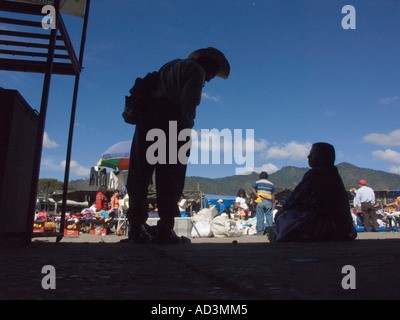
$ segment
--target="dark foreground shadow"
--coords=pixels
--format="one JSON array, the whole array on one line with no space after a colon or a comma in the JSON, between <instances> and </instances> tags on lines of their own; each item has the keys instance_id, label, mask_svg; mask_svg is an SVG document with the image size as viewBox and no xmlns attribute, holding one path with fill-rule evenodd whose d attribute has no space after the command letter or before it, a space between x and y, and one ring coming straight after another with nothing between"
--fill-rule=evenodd
<instances>
[{"instance_id":1,"label":"dark foreground shadow","mask_svg":"<svg viewBox=\"0 0 400 320\"><path fill-rule=\"evenodd\" d=\"M1 255L0 270L2 281L0 299L106 299L167 300L242 299L246 300L291 299L400 299L400 288L392 282L397 276L400 259L400 239L382 239L380 240L358 240L350 242L304 243L206 243L178 245L133 245L125 243L74 243L62 242L58 243L38 241L26 246L14 244L0 246ZM42 269L45 265L54 267L56 288L45 290L43 284L51 275ZM354 279L355 289L346 289L342 284L353 279L344 270L344 266L352 266L355 271Z\"/></svg>"}]
</instances>

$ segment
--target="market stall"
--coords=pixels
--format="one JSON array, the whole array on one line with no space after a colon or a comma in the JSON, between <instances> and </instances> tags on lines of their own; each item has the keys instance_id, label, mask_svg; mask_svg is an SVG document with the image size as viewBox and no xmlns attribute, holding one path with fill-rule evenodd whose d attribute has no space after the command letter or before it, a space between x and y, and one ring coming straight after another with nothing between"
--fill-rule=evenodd
<instances>
[{"instance_id":1,"label":"market stall","mask_svg":"<svg viewBox=\"0 0 400 320\"><path fill-rule=\"evenodd\" d=\"M0 12L6 12L6 17L0 16L0 22L5 26L0 31L0 35L8 37L0 40L0 51L5 58L0 58L0 69L10 71L38 73L44 74L41 103L33 136L35 137L33 145L35 149L31 158L33 171L29 174L32 185L28 192L20 193L21 198L27 198L28 206L24 209L26 216L26 223L19 222L18 225L24 225L24 230L9 232L9 230L0 230L0 237L17 237L29 242L34 237L43 235L44 233L32 232L35 212L37 188L41 158L44 132L52 74L75 76L75 81L71 111L64 181L64 192L65 196L63 200L62 216L65 216L66 195L68 188L72 142L80 74L82 68L87 26L89 13L90 0L82 0L78 1L68 0L62 2L58 0L52 2L55 13L52 20L54 24L50 29L43 28L42 20L44 15L42 12L43 6L32 0L23 2L7 1L0 1ZM77 14L83 17L82 30L79 57L75 53L61 14L61 9L68 14ZM58 241L62 239L64 233L60 232L48 232L45 236L56 236ZM11 142L11 147L6 150L6 154L15 150L15 144ZM2 176L0 183L5 183L6 177ZM35 32L25 31L24 27L29 30L34 27ZM15 143L23 143L23 141L16 139ZM44 43L38 43L36 39L41 39ZM62 229L65 219L61 219ZM1 203L1 207L6 207L5 203ZM4 201L8 201L6 196Z\"/></svg>"}]
</instances>

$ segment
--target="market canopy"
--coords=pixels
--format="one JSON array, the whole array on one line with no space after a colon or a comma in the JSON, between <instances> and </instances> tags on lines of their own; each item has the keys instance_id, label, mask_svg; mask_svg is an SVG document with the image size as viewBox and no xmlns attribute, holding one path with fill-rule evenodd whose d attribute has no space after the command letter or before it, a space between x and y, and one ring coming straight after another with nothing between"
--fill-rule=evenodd
<instances>
[{"instance_id":1,"label":"market canopy","mask_svg":"<svg viewBox=\"0 0 400 320\"><path fill-rule=\"evenodd\" d=\"M103 167L108 167L113 169L117 169L117 168L121 171L129 169L129 164L130 152L132 140L124 141L117 143L106 150L101 157L101 158L97 165Z\"/></svg>"},{"instance_id":2,"label":"market canopy","mask_svg":"<svg viewBox=\"0 0 400 320\"><path fill-rule=\"evenodd\" d=\"M394 190L387 193L386 196L389 198L394 198L400 196L400 189L396 190Z\"/></svg>"}]
</instances>

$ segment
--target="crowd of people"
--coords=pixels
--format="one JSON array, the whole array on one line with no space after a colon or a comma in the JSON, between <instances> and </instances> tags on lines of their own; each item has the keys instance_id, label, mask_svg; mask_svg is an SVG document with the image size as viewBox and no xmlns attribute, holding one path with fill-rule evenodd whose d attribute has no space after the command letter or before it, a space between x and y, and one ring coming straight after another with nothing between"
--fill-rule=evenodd
<instances>
[{"instance_id":1,"label":"crowd of people","mask_svg":"<svg viewBox=\"0 0 400 320\"><path fill-rule=\"evenodd\" d=\"M186 217L193 216L193 214L198 213L201 209L201 203L199 199L199 196L196 195L192 200L191 198L189 202L183 194L182 194L178 203L177 203L179 210L179 216L182 217Z\"/></svg>"},{"instance_id":2,"label":"crowd of people","mask_svg":"<svg viewBox=\"0 0 400 320\"><path fill-rule=\"evenodd\" d=\"M220 214L225 213L232 219L232 214L242 220L247 220L256 217L257 224L256 227L257 234L262 235L267 230L273 226L273 214L275 207L275 197L276 191L273 183L268 180L268 172L261 172L259 176L260 180L256 181L251 188L252 193L248 196L243 188L240 188L237 193L233 208L225 206L223 199L219 199L217 209L219 210Z\"/></svg>"},{"instance_id":3,"label":"crowd of people","mask_svg":"<svg viewBox=\"0 0 400 320\"><path fill-rule=\"evenodd\" d=\"M353 204L354 208L351 212L349 197L335 164L335 151L333 146L327 143L314 143L308 157L310 169L304 176L302 180L291 193L279 210L275 209L276 203L275 195L276 191L272 182L268 180L268 173L260 172L260 179L253 184L249 198L243 189L239 189L235 203L235 207L240 218L257 217L257 234L266 234L271 241L287 242L292 241L340 241L353 240L357 237L356 224L353 219L353 215L357 214L362 220L365 232L380 232L376 210L378 206L373 189L367 186L367 182L361 178L358 182L360 188L351 190L354 197ZM221 198L219 202L221 212L228 212ZM389 205L396 205L396 210L400 210L400 196L394 203Z\"/></svg>"},{"instance_id":4,"label":"crowd of people","mask_svg":"<svg viewBox=\"0 0 400 320\"><path fill-rule=\"evenodd\" d=\"M131 147L127 186L130 197L130 203L127 215L130 226L128 240L135 244L151 243L155 239L146 228L146 222L149 216L147 198L149 185L155 175L159 218L155 240L158 243L182 243L182 238L177 237L174 231L174 217L187 213L188 203L182 196L191 145L190 141L184 141L175 134L170 134L171 124L181 133L190 132L194 125L197 110L201 101L202 91L206 83L217 77L227 79L230 73L230 65L224 54L216 48L209 47L196 50L186 58L169 61L158 70L150 73L144 78L138 78L130 92L131 96L127 97L123 117L125 122L136 125ZM251 189L251 202L247 203L245 190L239 190L236 199L236 205L241 219L246 219L255 212L257 219L257 234L268 234L270 240L283 241L311 241L354 240L357 236L350 209L348 196L335 164L335 148L327 143L314 143L308 157L310 169L274 216L276 191L266 172L261 172L259 180L254 183ZM165 149L170 151L163 161L149 161L147 151L153 146L146 136L154 129L161 130L165 137ZM356 205L360 207L368 228L370 219L373 227L377 230L374 209L374 200L364 196L369 193L365 184L357 192ZM181 146L186 152L180 154ZM99 195L99 202L103 201Z\"/></svg>"},{"instance_id":5,"label":"crowd of people","mask_svg":"<svg viewBox=\"0 0 400 320\"><path fill-rule=\"evenodd\" d=\"M358 181L358 189L354 188L350 190L354 198L353 203L354 210L350 210L349 198L337 169L334 165L335 153L333 146L326 143L314 143L308 157L311 170L307 171L302 180L292 192L280 208L276 210L276 190L273 182L269 181L268 172L261 172L258 179L251 187L251 192L248 196L243 188L239 188L233 205L226 205L223 199L219 199L216 207L221 214L225 213L230 218L246 220L250 218L256 219L256 235L267 235L270 241L286 242L291 241L327 241L354 240L357 235L355 227L361 223L364 227L365 232L378 232L379 228L377 210L380 205L375 198L374 190L367 186L367 182L362 179ZM129 210L129 194L124 190L115 190L110 198L107 198L107 190L106 186L101 186L97 192L95 201L90 208L83 210L84 218L96 219L107 222L107 234L114 233L113 228L117 225L116 218ZM200 211L202 206L198 195L189 200L182 194L177 204L178 213L175 217L191 217ZM400 195L395 202L386 205L393 205L396 211L400 211ZM149 206L149 211L157 212L157 204ZM392 219L392 215L387 215L386 219Z\"/></svg>"},{"instance_id":6,"label":"crowd of people","mask_svg":"<svg viewBox=\"0 0 400 320\"><path fill-rule=\"evenodd\" d=\"M129 195L126 190L126 186L122 191L118 190L115 190L110 198L107 197L107 187L103 185L98 189L95 202L93 203L91 207L87 208L82 211L86 216L90 215L90 217L106 221L107 223L107 234L111 234L114 233L113 228L117 225L116 218L120 217L125 215L129 208ZM182 194L177 206L179 213L174 217L189 217L201 210L201 203L198 195L191 199L186 199L183 194ZM148 212L155 214L153 216L157 217L158 210L157 203L148 203Z\"/></svg>"},{"instance_id":7,"label":"crowd of people","mask_svg":"<svg viewBox=\"0 0 400 320\"><path fill-rule=\"evenodd\" d=\"M66 213L65 220L68 224L79 224L81 231L85 232L90 231L90 223L101 222L106 224L106 234L111 234L115 232L116 228L112 229L118 224L116 218L119 218L121 212L127 209L128 197L125 191L115 190L109 198L107 196L107 187L103 185L97 190L95 200L90 207L87 207L79 211L75 209L68 213ZM59 223L61 221L61 217L59 214L53 213L48 214L47 211L40 211L35 214L35 222L55 222Z\"/></svg>"},{"instance_id":8,"label":"crowd of people","mask_svg":"<svg viewBox=\"0 0 400 320\"><path fill-rule=\"evenodd\" d=\"M270 241L327 241L354 240L357 234L351 212L348 194L344 186L341 178L334 164L335 158L335 151L333 146L327 143L314 143L308 157L310 168L301 181L278 210L276 208L276 190L273 182L269 181L268 172L261 172L258 180L252 185L249 197L243 188L238 189L233 208L225 205L223 199L219 199L217 208L221 214L226 213L231 219L233 214L240 219L245 220L256 217L256 231L257 235L267 235ZM365 180L359 180L359 189L352 189L354 197L354 208L362 215L365 232L373 231L378 232L379 228L376 212L376 201L374 191L367 184ZM105 187L101 187L96 195L95 210L100 218L106 219L117 217L121 201L126 202L125 209L129 207L128 195L123 199L118 199L123 195L117 189L109 201L107 200ZM174 216L189 217L200 211L201 207L199 196L192 199L186 199L182 193L177 205L179 214ZM396 201L396 205L400 206L400 196ZM150 210L157 211L156 204Z\"/></svg>"},{"instance_id":9,"label":"crowd of people","mask_svg":"<svg viewBox=\"0 0 400 320\"><path fill-rule=\"evenodd\" d=\"M106 195L107 193L107 187L103 185L99 189L96 195L95 201L90 208L84 210L85 213L93 213L93 217L100 220L104 220L107 224L107 234L111 234L114 233L113 228L118 224L114 220L119 217L120 210L124 207L121 205L126 205L127 200L126 197L127 197L126 193L119 190L115 190L109 200Z\"/></svg>"}]
</instances>

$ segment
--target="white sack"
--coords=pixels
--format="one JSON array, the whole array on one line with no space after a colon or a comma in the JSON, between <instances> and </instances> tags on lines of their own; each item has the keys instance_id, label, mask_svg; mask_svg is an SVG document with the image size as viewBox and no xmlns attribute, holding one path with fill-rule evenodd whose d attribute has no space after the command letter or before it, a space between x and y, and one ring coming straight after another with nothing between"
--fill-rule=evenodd
<instances>
[{"instance_id":1,"label":"white sack","mask_svg":"<svg viewBox=\"0 0 400 320\"><path fill-rule=\"evenodd\" d=\"M196 214L193 215L192 220L193 226L191 234L192 237L212 237L213 235L210 224L211 222L218 213L217 208L216 210L215 206L211 206L210 208L205 208Z\"/></svg>"},{"instance_id":2,"label":"white sack","mask_svg":"<svg viewBox=\"0 0 400 320\"><path fill-rule=\"evenodd\" d=\"M193 225L193 227L191 233L191 237L195 238L212 237L213 233L212 233L210 224L208 221L202 220L197 222Z\"/></svg>"},{"instance_id":3,"label":"white sack","mask_svg":"<svg viewBox=\"0 0 400 320\"><path fill-rule=\"evenodd\" d=\"M224 216L222 215L215 218L211 221L211 230L214 236L217 237L236 237L241 236L242 232L242 231L237 228L236 225L235 221L231 219L228 219L226 215Z\"/></svg>"},{"instance_id":4,"label":"white sack","mask_svg":"<svg viewBox=\"0 0 400 320\"><path fill-rule=\"evenodd\" d=\"M211 206L210 208L205 208L196 214L193 215L192 219L193 223L195 223L199 221L206 221L211 222L218 213L217 208L216 210L215 206Z\"/></svg>"}]
</instances>

